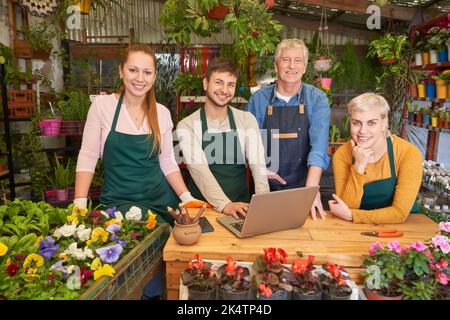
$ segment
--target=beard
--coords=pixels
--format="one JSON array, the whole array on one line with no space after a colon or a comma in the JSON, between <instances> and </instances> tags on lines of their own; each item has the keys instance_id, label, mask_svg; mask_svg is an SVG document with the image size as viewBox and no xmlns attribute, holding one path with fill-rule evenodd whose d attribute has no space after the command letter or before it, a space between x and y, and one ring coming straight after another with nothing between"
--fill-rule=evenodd
<instances>
[{"instance_id":1,"label":"beard","mask_svg":"<svg viewBox=\"0 0 450 320\"><path fill-rule=\"evenodd\" d=\"M209 100L211 104L213 104L214 107L218 107L220 108L227 107L229 102L232 100L230 98L226 103L222 104L221 103L216 101L212 95L211 96L209 92L206 92L206 96L207 100Z\"/></svg>"}]
</instances>

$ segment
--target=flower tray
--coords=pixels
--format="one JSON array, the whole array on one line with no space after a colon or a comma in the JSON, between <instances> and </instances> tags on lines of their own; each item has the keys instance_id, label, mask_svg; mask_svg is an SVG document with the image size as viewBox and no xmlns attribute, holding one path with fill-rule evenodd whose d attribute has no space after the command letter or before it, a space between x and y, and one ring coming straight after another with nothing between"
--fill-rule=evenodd
<instances>
[{"instance_id":1,"label":"flower tray","mask_svg":"<svg viewBox=\"0 0 450 320\"><path fill-rule=\"evenodd\" d=\"M169 224L160 224L154 230L126 255L114 266L116 273L114 277L103 277L99 279L80 296L80 300L139 300L142 294L142 289L154 276L157 272L162 269L162 255L164 246L170 234Z\"/></svg>"}]
</instances>

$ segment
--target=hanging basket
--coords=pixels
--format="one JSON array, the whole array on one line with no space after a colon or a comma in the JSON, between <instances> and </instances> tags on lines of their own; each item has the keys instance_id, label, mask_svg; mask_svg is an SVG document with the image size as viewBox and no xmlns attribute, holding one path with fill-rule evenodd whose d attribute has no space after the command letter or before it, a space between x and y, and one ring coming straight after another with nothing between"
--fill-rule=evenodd
<instances>
[{"instance_id":1,"label":"hanging basket","mask_svg":"<svg viewBox=\"0 0 450 320\"><path fill-rule=\"evenodd\" d=\"M325 56L319 56L321 57L317 57L314 63L314 70L317 72L326 72L331 69L332 64L332 60Z\"/></svg>"}]
</instances>

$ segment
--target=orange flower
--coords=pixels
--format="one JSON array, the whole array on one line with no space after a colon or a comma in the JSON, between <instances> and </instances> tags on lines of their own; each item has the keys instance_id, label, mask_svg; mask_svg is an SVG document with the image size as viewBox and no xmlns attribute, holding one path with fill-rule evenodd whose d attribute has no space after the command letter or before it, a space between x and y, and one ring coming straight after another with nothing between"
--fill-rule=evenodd
<instances>
[{"instance_id":1,"label":"orange flower","mask_svg":"<svg viewBox=\"0 0 450 320\"><path fill-rule=\"evenodd\" d=\"M151 230L156 227L157 223L156 216L157 215L153 214L151 210L148 210L148 218L146 222L146 228L149 230Z\"/></svg>"},{"instance_id":2,"label":"orange flower","mask_svg":"<svg viewBox=\"0 0 450 320\"><path fill-rule=\"evenodd\" d=\"M261 284L259 285L259 289L261 293L261 294L267 297L270 297L272 294L273 293L270 287L265 285L266 284Z\"/></svg>"}]
</instances>

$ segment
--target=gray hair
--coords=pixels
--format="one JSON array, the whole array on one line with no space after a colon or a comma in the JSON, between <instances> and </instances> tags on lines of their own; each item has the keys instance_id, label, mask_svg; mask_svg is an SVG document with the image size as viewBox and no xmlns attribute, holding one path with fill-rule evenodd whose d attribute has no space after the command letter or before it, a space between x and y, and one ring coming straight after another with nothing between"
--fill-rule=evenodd
<instances>
[{"instance_id":1,"label":"gray hair","mask_svg":"<svg viewBox=\"0 0 450 320\"><path fill-rule=\"evenodd\" d=\"M352 112L357 111L363 112L371 110L376 109L380 112L381 119L385 119L387 117L390 110L389 104L383 96L371 92L367 92L358 96L354 98L348 103L347 107L349 116Z\"/></svg>"},{"instance_id":2,"label":"gray hair","mask_svg":"<svg viewBox=\"0 0 450 320\"><path fill-rule=\"evenodd\" d=\"M283 40L277 45L274 57L274 58L275 63L280 57L281 53L282 50L286 48L296 48L303 49L304 55L305 65L307 65L308 61L309 51L304 41L300 39L292 38L294 39L285 39Z\"/></svg>"}]
</instances>

